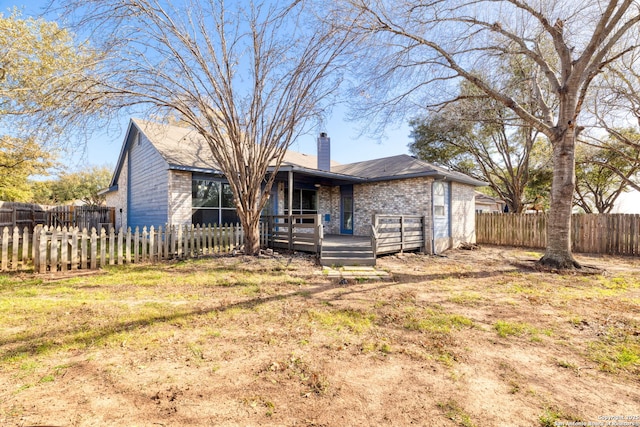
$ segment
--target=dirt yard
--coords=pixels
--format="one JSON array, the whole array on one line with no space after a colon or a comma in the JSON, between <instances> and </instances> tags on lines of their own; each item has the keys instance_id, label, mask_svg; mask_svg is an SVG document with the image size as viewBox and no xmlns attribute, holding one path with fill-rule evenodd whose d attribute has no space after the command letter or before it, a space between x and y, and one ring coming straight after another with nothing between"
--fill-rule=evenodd
<instances>
[{"instance_id":1,"label":"dirt yard","mask_svg":"<svg viewBox=\"0 0 640 427\"><path fill-rule=\"evenodd\" d=\"M391 280L375 281L329 279L311 259L300 256L261 258L227 257L169 264L122 267L87 275L41 278L28 275L0 275L0 426L350 426L371 425L476 426L640 425L640 259L577 256L578 261L607 271L602 274L560 274L538 270L534 262L541 254L518 249L486 247L474 251L456 250L441 258L409 254L379 258L378 267L390 272Z\"/></svg>"}]
</instances>

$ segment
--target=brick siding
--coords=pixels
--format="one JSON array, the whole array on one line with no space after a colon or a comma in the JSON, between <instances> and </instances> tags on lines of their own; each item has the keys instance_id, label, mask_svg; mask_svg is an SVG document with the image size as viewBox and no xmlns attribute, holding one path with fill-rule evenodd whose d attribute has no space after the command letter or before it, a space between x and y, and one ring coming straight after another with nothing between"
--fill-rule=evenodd
<instances>
[{"instance_id":1,"label":"brick siding","mask_svg":"<svg viewBox=\"0 0 640 427\"><path fill-rule=\"evenodd\" d=\"M169 225L187 225L191 224L192 218L192 173L184 171L169 171L169 194L168 211Z\"/></svg>"},{"instance_id":2,"label":"brick siding","mask_svg":"<svg viewBox=\"0 0 640 427\"><path fill-rule=\"evenodd\" d=\"M115 207L116 215L116 222L115 226L118 230L121 228L125 229L128 227L127 222L127 196L128 176L127 172L128 168L128 155L125 154L121 172L118 178L118 182L116 184L119 190L111 192L106 195L106 205L110 207Z\"/></svg>"}]
</instances>

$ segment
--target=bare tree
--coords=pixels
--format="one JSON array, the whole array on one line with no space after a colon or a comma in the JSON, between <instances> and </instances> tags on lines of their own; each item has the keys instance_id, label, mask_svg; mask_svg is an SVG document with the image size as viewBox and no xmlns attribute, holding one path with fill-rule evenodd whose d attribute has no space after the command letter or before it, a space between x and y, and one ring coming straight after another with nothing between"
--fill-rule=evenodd
<instances>
[{"instance_id":1,"label":"bare tree","mask_svg":"<svg viewBox=\"0 0 640 427\"><path fill-rule=\"evenodd\" d=\"M433 107L452 98L451 84L465 78L491 98L502 103L524 121L547 137L552 144L553 174L546 251L540 263L560 268L580 267L571 254L571 217L575 178L575 140L583 128L577 123L593 79L607 66L637 50L639 13L638 3L632 0L539 1L517 0L436 0L426 3L407 0L388 2L381 0L349 0L338 6L346 17L349 11L357 21L356 30L368 37L369 46L376 46L362 55L363 59L372 60L359 91L370 103L384 113L382 120L390 118L389 111L405 111L409 108ZM505 58L529 60L536 64L536 72L530 83L536 94L535 110L513 98L504 84L507 80L500 74Z\"/></svg>"},{"instance_id":2,"label":"bare tree","mask_svg":"<svg viewBox=\"0 0 640 427\"><path fill-rule=\"evenodd\" d=\"M609 213L614 207L616 201L621 194L632 188L640 192L638 181L640 170L640 135L634 128L620 129L611 129L608 137L602 138L590 137L581 139L582 144L577 147L575 204L587 213Z\"/></svg>"},{"instance_id":3,"label":"bare tree","mask_svg":"<svg viewBox=\"0 0 640 427\"><path fill-rule=\"evenodd\" d=\"M539 131L526 125L504 105L485 95L474 86L466 81L462 83L457 101L448 103L436 112L432 112L425 117L411 120L412 131L411 136L414 140L410 145L411 152L423 159L433 163L439 164L488 182L490 187L507 205L509 213L520 213L539 196L543 197L550 183L548 156L542 156L548 149L547 138L538 138ZM521 73L514 71L513 78L520 80ZM548 182L538 179L548 175Z\"/></svg>"},{"instance_id":4,"label":"bare tree","mask_svg":"<svg viewBox=\"0 0 640 427\"><path fill-rule=\"evenodd\" d=\"M348 45L348 33L337 39L326 24L305 18L312 17L305 1L293 1L282 6L268 0L262 3L244 2L226 4L223 0L130 0L115 2L111 0L78 0L65 3L67 11L81 12L80 28L83 33L91 32L91 40L112 53L112 61L103 64L95 89L98 97L109 100L112 106L145 105L155 109L155 113L174 115L208 142L212 155L232 187L236 209L245 233L245 252L255 255L259 250L259 228L260 213L268 199L276 175L267 173L270 165L279 166L286 150L300 132L322 113L321 101L333 93L337 86L338 59Z\"/></svg>"},{"instance_id":5,"label":"bare tree","mask_svg":"<svg viewBox=\"0 0 640 427\"><path fill-rule=\"evenodd\" d=\"M640 192L640 136L639 132L640 118L640 72L637 68L639 52L633 52L610 66L595 80L593 95L588 98L587 108L596 123L579 139L585 145L583 152L587 154L578 160L586 167L586 175L579 169L578 179L582 173L587 179L592 178L594 182L584 186L578 181L578 202L584 194L588 195L587 200L600 212L611 210L616 199L621 193L631 188Z\"/></svg>"}]
</instances>

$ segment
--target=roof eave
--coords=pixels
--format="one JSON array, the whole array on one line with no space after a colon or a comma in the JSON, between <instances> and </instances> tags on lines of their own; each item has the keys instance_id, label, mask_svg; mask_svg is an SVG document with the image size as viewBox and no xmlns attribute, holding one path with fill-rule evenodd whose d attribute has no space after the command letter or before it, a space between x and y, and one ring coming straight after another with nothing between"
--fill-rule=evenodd
<instances>
[{"instance_id":1,"label":"roof eave","mask_svg":"<svg viewBox=\"0 0 640 427\"><path fill-rule=\"evenodd\" d=\"M356 183L365 182L368 180L365 178L359 177L327 171L306 168L294 165L284 165L278 168L278 172L287 172L289 171L302 173L323 178L327 178L331 179L355 182ZM275 167L269 167L268 172L272 173L275 171Z\"/></svg>"},{"instance_id":2,"label":"roof eave","mask_svg":"<svg viewBox=\"0 0 640 427\"><path fill-rule=\"evenodd\" d=\"M110 184L110 188L117 185L119 178L129 146L130 142L131 132L134 127L139 131L133 119L130 119L123 143L120 151L116 165Z\"/></svg>"},{"instance_id":3,"label":"roof eave","mask_svg":"<svg viewBox=\"0 0 640 427\"><path fill-rule=\"evenodd\" d=\"M101 196L114 192L118 191L118 184L102 189L97 192L97 195Z\"/></svg>"},{"instance_id":4,"label":"roof eave","mask_svg":"<svg viewBox=\"0 0 640 427\"><path fill-rule=\"evenodd\" d=\"M184 171L189 172L204 173L218 175L224 175L224 173L217 169L188 166L173 164L169 164L169 169L171 170Z\"/></svg>"},{"instance_id":5,"label":"roof eave","mask_svg":"<svg viewBox=\"0 0 640 427\"><path fill-rule=\"evenodd\" d=\"M426 177L430 177L436 180L452 181L475 186L487 186L488 183L468 177L459 177L437 171L431 171L427 172L420 172L407 174L386 176L376 177L367 179L367 182L377 182L394 180Z\"/></svg>"}]
</instances>

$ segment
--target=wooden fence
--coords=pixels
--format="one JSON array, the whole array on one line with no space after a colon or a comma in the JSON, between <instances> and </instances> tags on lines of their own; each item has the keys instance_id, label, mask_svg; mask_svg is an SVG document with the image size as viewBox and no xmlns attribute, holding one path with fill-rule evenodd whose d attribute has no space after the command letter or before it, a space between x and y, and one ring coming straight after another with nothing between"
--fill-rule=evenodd
<instances>
[{"instance_id":1,"label":"wooden fence","mask_svg":"<svg viewBox=\"0 0 640 427\"><path fill-rule=\"evenodd\" d=\"M33 230L37 224L47 224L47 206L15 202L0 202L0 229L7 227L13 228L18 227L22 229L27 226L30 230Z\"/></svg>"},{"instance_id":2,"label":"wooden fence","mask_svg":"<svg viewBox=\"0 0 640 427\"><path fill-rule=\"evenodd\" d=\"M596 253L603 254L640 256L640 215L622 214L573 214L572 219L572 251L580 253ZM476 213L476 239L479 244L487 244L544 248L546 243L547 214L520 214Z\"/></svg>"},{"instance_id":3,"label":"wooden fence","mask_svg":"<svg viewBox=\"0 0 640 427\"><path fill-rule=\"evenodd\" d=\"M5 226L0 235L0 271L33 270L39 273L85 269L95 269L108 265L151 262L173 259L194 258L202 256L230 252L241 247L244 241L244 236L241 226L237 224L220 226L181 226L120 230L117 234L112 227L108 232L103 228L99 231L74 228L52 228L40 226L33 233L26 227L21 231L17 227L12 230ZM263 244L265 241L266 227L262 226Z\"/></svg>"},{"instance_id":4,"label":"wooden fence","mask_svg":"<svg viewBox=\"0 0 640 427\"><path fill-rule=\"evenodd\" d=\"M108 228L115 225L115 208L111 207L93 206L54 206L13 202L0 202L0 230L5 227L22 229L26 226L32 232L37 225L43 225L57 227L57 226L70 228L74 227L100 230L103 227Z\"/></svg>"},{"instance_id":5,"label":"wooden fence","mask_svg":"<svg viewBox=\"0 0 640 427\"><path fill-rule=\"evenodd\" d=\"M47 225L51 227L69 227L67 228L77 227L81 229L85 228L89 230L93 228L97 230L104 228L108 229L115 226L115 207L93 206L56 206L48 209L47 212L48 216Z\"/></svg>"}]
</instances>

